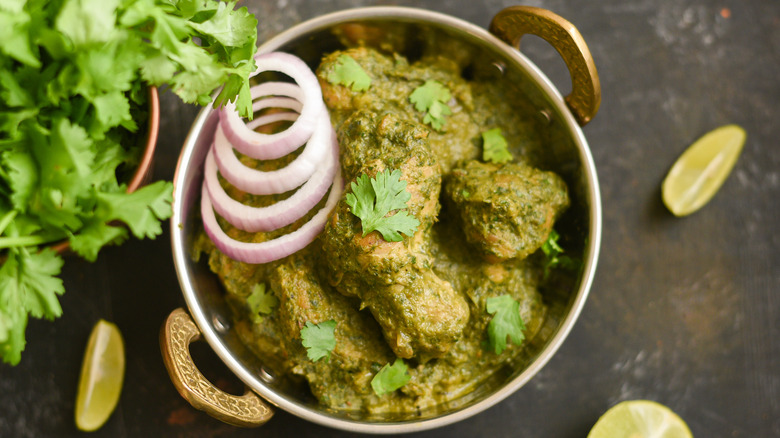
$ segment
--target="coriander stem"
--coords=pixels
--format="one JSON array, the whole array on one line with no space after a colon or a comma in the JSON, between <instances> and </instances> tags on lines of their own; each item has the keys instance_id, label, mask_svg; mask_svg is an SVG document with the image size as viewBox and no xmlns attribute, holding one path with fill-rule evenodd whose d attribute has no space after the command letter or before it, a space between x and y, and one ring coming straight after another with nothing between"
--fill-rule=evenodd
<instances>
[{"instance_id":1,"label":"coriander stem","mask_svg":"<svg viewBox=\"0 0 780 438\"><path fill-rule=\"evenodd\" d=\"M17 210L12 210L7 213L1 218L0 219L0 234L1 236L5 229L10 223L14 219L18 212Z\"/></svg>"},{"instance_id":2,"label":"coriander stem","mask_svg":"<svg viewBox=\"0 0 780 438\"><path fill-rule=\"evenodd\" d=\"M36 246L60 240L66 237L60 233L49 233L47 234L23 236L9 237L0 237L0 249L15 247L19 247Z\"/></svg>"}]
</instances>

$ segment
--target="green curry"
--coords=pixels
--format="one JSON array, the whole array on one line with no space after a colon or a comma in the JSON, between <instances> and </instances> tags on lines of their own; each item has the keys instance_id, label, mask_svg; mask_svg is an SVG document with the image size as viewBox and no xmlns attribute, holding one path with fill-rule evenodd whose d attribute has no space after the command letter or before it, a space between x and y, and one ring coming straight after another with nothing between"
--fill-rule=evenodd
<instances>
[{"instance_id":1,"label":"green curry","mask_svg":"<svg viewBox=\"0 0 780 438\"><path fill-rule=\"evenodd\" d=\"M201 237L201 248L209 254L210 268L220 277L235 313L236 329L243 340L275 375L304 380L317 400L327 408L375 413L410 413L457 400L508 363L523 361L525 342L532 342L544 323L547 310L539 290L544 281L544 257L539 250L551 232L554 222L570 203L565 183L554 173L536 169L541 143L531 110L524 109L523 98L490 81L467 81L458 65L444 57L424 57L412 63L400 56L361 47L327 55L316 72L338 136L346 196L358 176L375 177L382 172L399 169L410 197L406 209L420 224L416 231L396 242L387 241L376 231L363 235L360 222L344 198L336 207L320 237L307 248L283 260L263 265L249 265L230 260ZM488 312L490 299L510 296L523 322L523 343L510 342L505 350L490 348L488 332L495 314ZM433 79L450 91L449 111L439 129L432 126L408 98L416 89ZM335 344L324 359L312 360L302 338L302 328L335 320ZM344 54L354 59L371 79L370 88L358 90L327 80ZM483 163L481 132L499 127L515 158L510 163ZM401 358L409 378L400 388L378 395L371 385L382 367ZM257 241L275 237L245 233L222 224L234 238ZM256 205L274 201L240 193L225 184L230 195Z\"/></svg>"}]
</instances>

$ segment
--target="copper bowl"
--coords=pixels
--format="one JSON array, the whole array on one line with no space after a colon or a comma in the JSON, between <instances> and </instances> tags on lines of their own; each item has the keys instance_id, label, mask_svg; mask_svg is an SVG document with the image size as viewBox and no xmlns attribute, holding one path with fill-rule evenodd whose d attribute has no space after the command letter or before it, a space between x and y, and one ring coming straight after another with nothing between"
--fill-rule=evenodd
<instances>
[{"instance_id":1,"label":"copper bowl","mask_svg":"<svg viewBox=\"0 0 780 438\"><path fill-rule=\"evenodd\" d=\"M445 405L410 416L369 416L362 413L333 411L320 406L304 387L290 385L282 378L275 378L266 371L261 360L244 346L231 326L231 316L218 280L205 264L192 261L191 254L193 237L199 228L197 208L202 178L202 164L217 121L214 109L205 108L198 115L185 142L176 171L171 229L174 261L188 310L177 309L168 318L161 333L161 344L165 362L174 383L181 394L196 407L226 422L246 426L262 424L273 414L272 405L312 422L348 431L370 433L398 433L424 430L447 425L474 415L501 401L526 383L549 361L567 336L579 315L588 294L595 271L601 240L601 204L595 167L581 127L593 117L599 107L600 87L592 58L580 35L569 22L548 11L527 7L509 7L495 16L489 31L453 17L425 10L400 7L370 7L342 11L318 17L293 27L268 41L259 48L259 52L284 51L296 54L314 68L323 54L343 47L337 35L357 30L370 45L373 35L381 35L383 41L393 41L393 35L413 36L431 36L460 45L474 66L488 66L505 81L520 89L535 106L544 120L545 135L557 162L555 169L568 181L572 197L575 222L571 228L583 264L577 278L563 290L544 296L550 312L542 332L527 348L528 358L522 365L509 365L479 386L471 393ZM520 36L533 33L547 40L561 53L572 75L573 93L564 98L546 76L516 49ZM229 369L249 387L243 397L226 394L209 383L197 369L189 354L188 345L201 334Z\"/></svg>"}]
</instances>

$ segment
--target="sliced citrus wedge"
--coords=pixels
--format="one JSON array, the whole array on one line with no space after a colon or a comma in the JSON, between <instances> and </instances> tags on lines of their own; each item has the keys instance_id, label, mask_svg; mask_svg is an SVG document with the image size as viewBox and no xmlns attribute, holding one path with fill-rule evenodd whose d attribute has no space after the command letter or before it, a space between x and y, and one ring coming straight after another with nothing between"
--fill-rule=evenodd
<instances>
[{"instance_id":1,"label":"sliced citrus wedge","mask_svg":"<svg viewBox=\"0 0 780 438\"><path fill-rule=\"evenodd\" d=\"M101 427L107 420L117 405L124 379L125 361L124 344L117 326L102 319L96 323L91 333L84 356L78 388L75 411L75 421L78 428L84 431L94 431Z\"/></svg>"},{"instance_id":2,"label":"sliced citrus wedge","mask_svg":"<svg viewBox=\"0 0 780 438\"><path fill-rule=\"evenodd\" d=\"M693 213L706 204L715 194L729 175L741 152L746 138L745 130L737 125L732 124L716 128L698 139L679 157L670 170L663 182L662 191L663 202L672 213L677 216L683 216Z\"/></svg>"},{"instance_id":3,"label":"sliced citrus wedge","mask_svg":"<svg viewBox=\"0 0 780 438\"><path fill-rule=\"evenodd\" d=\"M669 408L659 403L647 400L633 400L622 402L614 406L601 416L586 438L692 438L692 434L685 422Z\"/></svg>"}]
</instances>

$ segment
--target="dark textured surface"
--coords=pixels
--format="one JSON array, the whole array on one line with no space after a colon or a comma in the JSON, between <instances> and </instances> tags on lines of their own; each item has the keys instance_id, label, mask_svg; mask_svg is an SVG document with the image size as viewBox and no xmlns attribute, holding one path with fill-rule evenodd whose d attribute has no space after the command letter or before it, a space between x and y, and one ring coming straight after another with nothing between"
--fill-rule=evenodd
<instances>
[{"instance_id":1,"label":"dark textured surface","mask_svg":"<svg viewBox=\"0 0 780 438\"><path fill-rule=\"evenodd\" d=\"M600 263L589 300L568 339L547 366L523 388L488 411L455 425L418 435L434 437L583 437L602 412L620 400L644 398L662 402L681 414L697 437L780 437L780 234L778 230L780 187L780 123L780 2L773 0L620 0L592 1L534 0L525 3L550 9L574 22L591 48L601 77L603 96L600 114L585 129L599 174L604 206L604 233ZM182 304L167 233L154 241L135 241L104 251L94 265L69 257L64 270L63 317L54 322L32 320L27 332L28 346L18 367L0 366L0 437L79 436L72 419L80 359L91 327L99 317L115 321L125 336L128 363L125 386L117 411L95 436L302 437L349 436L279 412L262 430L240 430L221 423L188 406L169 381L159 353L158 329L169 312ZM670 215L660 202L660 184L668 168L688 144L707 131L725 123L738 123L746 129L749 137L739 163L716 197L701 211L681 220ZM298 22L328 11L377 4L414 5L450 14L486 27L494 13L516 2L501 0L427 0L386 2L347 0L257 0L248 3L261 22L261 41ZM167 93L162 97L163 119L154 177L171 179L182 142L198 109L184 105ZM556 53L539 40L529 39L522 49L567 93L570 84ZM195 347L199 362L208 374L228 387L239 387L206 348Z\"/></svg>"}]
</instances>

